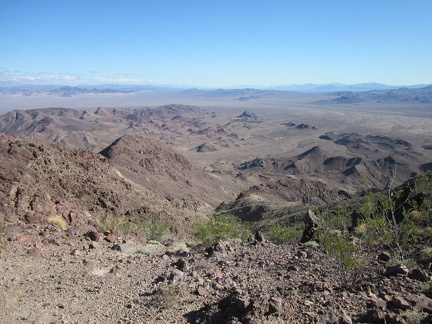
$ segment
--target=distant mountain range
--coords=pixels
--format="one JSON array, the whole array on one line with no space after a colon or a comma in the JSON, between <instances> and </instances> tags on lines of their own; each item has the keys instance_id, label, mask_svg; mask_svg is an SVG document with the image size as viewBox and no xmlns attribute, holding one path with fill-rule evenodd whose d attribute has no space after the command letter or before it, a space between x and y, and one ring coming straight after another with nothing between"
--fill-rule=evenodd
<instances>
[{"instance_id":1,"label":"distant mountain range","mask_svg":"<svg viewBox=\"0 0 432 324\"><path fill-rule=\"evenodd\" d=\"M310 92L326 92L349 91L356 91L385 90L404 88L421 88L427 86L427 84L422 84L405 86L397 85L389 85L377 83L366 83L352 84L333 83L329 84L307 84L283 85L271 87L267 88L270 90L283 90L287 91Z\"/></svg>"},{"instance_id":2,"label":"distant mountain range","mask_svg":"<svg viewBox=\"0 0 432 324\"><path fill-rule=\"evenodd\" d=\"M72 86L51 84L53 85L11 83L9 82L0 82L0 94L19 94L27 96L42 94L57 95L68 97L80 94L122 93L130 93L148 90L162 90L195 91L211 93L215 91L217 95L224 95L236 91L252 90L261 92L272 91L289 91L300 92L323 93L342 92L340 91L360 92L377 90L414 89L423 88L429 86L424 84L404 86L396 85L388 85L377 83L343 84L339 83L323 84L305 84L283 85L268 87L230 87L223 89L196 87L152 85L128 85L112 84L82 85ZM249 100L255 98L245 98Z\"/></svg>"},{"instance_id":3,"label":"distant mountain range","mask_svg":"<svg viewBox=\"0 0 432 324\"><path fill-rule=\"evenodd\" d=\"M382 90L374 90L357 92L355 91L344 91L332 92L331 94L335 96L334 98L327 100L321 100L316 103L331 104L353 104L368 101L372 101L380 103L408 102L413 103L432 103L432 85L419 88L405 88Z\"/></svg>"}]
</instances>

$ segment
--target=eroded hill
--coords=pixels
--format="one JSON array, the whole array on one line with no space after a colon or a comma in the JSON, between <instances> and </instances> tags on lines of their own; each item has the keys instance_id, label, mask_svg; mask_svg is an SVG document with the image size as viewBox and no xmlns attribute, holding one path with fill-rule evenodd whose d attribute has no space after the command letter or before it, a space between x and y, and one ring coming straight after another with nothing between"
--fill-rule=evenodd
<instances>
[{"instance_id":1,"label":"eroded hill","mask_svg":"<svg viewBox=\"0 0 432 324\"><path fill-rule=\"evenodd\" d=\"M47 224L48 217L57 216L62 217L72 226L98 222L101 217L111 215L119 217L137 212L157 213L170 220L171 224L183 228L187 227L187 216L194 212L211 210L229 195L217 180L212 178L170 148L154 140L133 136L122 137L102 152L104 155L91 152L83 149L67 148L59 145L34 142L18 137L10 137L0 133L0 190L1 212L11 223L36 224Z\"/></svg>"}]
</instances>

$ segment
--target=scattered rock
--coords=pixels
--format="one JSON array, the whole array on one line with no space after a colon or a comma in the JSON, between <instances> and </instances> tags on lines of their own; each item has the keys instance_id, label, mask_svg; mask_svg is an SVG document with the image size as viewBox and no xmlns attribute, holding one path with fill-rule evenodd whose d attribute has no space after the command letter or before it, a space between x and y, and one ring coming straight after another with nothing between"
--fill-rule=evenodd
<instances>
[{"instance_id":1,"label":"scattered rock","mask_svg":"<svg viewBox=\"0 0 432 324\"><path fill-rule=\"evenodd\" d=\"M198 286L196 290L196 294L200 296L206 296L208 292L206 288L200 285L201 286Z\"/></svg>"},{"instance_id":2,"label":"scattered rock","mask_svg":"<svg viewBox=\"0 0 432 324\"><path fill-rule=\"evenodd\" d=\"M122 252L122 250L121 245L117 244L116 244L110 248L112 249L110 250Z\"/></svg>"},{"instance_id":3,"label":"scattered rock","mask_svg":"<svg viewBox=\"0 0 432 324\"><path fill-rule=\"evenodd\" d=\"M411 309L411 306L409 302L402 297L398 296L394 296L392 299L392 303L397 307L400 309L405 310Z\"/></svg>"},{"instance_id":4,"label":"scattered rock","mask_svg":"<svg viewBox=\"0 0 432 324\"><path fill-rule=\"evenodd\" d=\"M425 282L429 280L428 276L425 272L420 269L413 269L408 273L408 277L411 279L417 280L420 281Z\"/></svg>"},{"instance_id":5,"label":"scattered rock","mask_svg":"<svg viewBox=\"0 0 432 324\"><path fill-rule=\"evenodd\" d=\"M30 256L35 257L39 256L39 250L36 248L32 248L28 250L27 251L27 252Z\"/></svg>"},{"instance_id":6,"label":"scattered rock","mask_svg":"<svg viewBox=\"0 0 432 324\"><path fill-rule=\"evenodd\" d=\"M114 234L110 233L111 234L106 235L105 240L110 243L115 243L117 242L117 238Z\"/></svg>"},{"instance_id":7,"label":"scattered rock","mask_svg":"<svg viewBox=\"0 0 432 324\"><path fill-rule=\"evenodd\" d=\"M277 297L271 297L269 301L269 312L270 314L274 313L283 314L284 310L283 309L283 301L281 298Z\"/></svg>"},{"instance_id":8,"label":"scattered rock","mask_svg":"<svg viewBox=\"0 0 432 324\"><path fill-rule=\"evenodd\" d=\"M173 265L174 266L178 269L184 272L188 270L188 266L186 262L182 259L178 259Z\"/></svg>"},{"instance_id":9,"label":"scattered rock","mask_svg":"<svg viewBox=\"0 0 432 324\"><path fill-rule=\"evenodd\" d=\"M82 253L82 251L78 249L74 249L71 251L71 255L76 256L80 256Z\"/></svg>"},{"instance_id":10,"label":"scattered rock","mask_svg":"<svg viewBox=\"0 0 432 324\"><path fill-rule=\"evenodd\" d=\"M96 241L92 242L89 245L89 249L98 249L102 248L102 244Z\"/></svg>"},{"instance_id":11,"label":"scattered rock","mask_svg":"<svg viewBox=\"0 0 432 324\"><path fill-rule=\"evenodd\" d=\"M169 277L170 280L175 281L180 281L182 280L184 276L184 272L178 269L173 269L170 274Z\"/></svg>"},{"instance_id":12,"label":"scattered rock","mask_svg":"<svg viewBox=\"0 0 432 324\"><path fill-rule=\"evenodd\" d=\"M94 241L98 242L100 238L100 234L96 231L93 230L88 232L84 235L87 237L92 241Z\"/></svg>"},{"instance_id":13,"label":"scattered rock","mask_svg":"<svg viewBox=\"0 0 432 324\"><path fill-rule=\"evenodd\" d=\"M423 294L411 294L407 296L406 295L406 300L410 303L415 310L419 312L426 312L430 314L432 314L432 299L428 297Z\"/></svg>"},{"instance_id":14,"label":"scattered rock","mask_svg":"<svg viewBox=\"0 0 432 324\"><path fill-rule=\"evenodd\" d=\"M381 261L386 262L390 260L391 259L391 255L387 252L381 252L378 256L378 260Z\"/></svg>"},{"instance_id":15,"label":"scattered rock","mask_svg":"<svg viewBox=\"0 0 432 324\"><path fill-rule=\"evenodd\" d=\"M409 270L405 265L401 264L397 264L397 265L387 267L385 272L384 275L387 276L392 276L400 274L401 275L408 275L409 271Z\"/></svg>"},{"instance_id":16,"label":"scattered rock","mask_svg":"<svg viewBox=\"0 0 432 324\"><path fill-rule=\"evenodd\" d=\"M121 275L121 271L120 267L116 266L114 266L110 271L110 273L114 275L116 277L120 277Z\"/></svg>"}]
</instances>

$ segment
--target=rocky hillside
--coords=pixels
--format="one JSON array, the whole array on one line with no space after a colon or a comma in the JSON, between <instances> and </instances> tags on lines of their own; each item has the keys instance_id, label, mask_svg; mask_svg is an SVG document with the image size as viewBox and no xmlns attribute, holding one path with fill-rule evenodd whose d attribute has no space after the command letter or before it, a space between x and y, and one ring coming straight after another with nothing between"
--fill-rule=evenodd
<instances>
[{"instance_id":1,"label":"rocky hillside","mask_svg":"<svg viewBox=\"0 0 432 324\"><path fill-rule=\"evenodd\" d=\"M218 204L226 198L230 196L225 190L221 183L177 153L170 147L157 141L139 136L132 136L128 135L120 138L99 153L108 159L109 164L125 179L132 183L136 183L140 184L158 196L163 197L177 207L190 209L195 211L202 210L208 210Z\"/></svg>"},{"instance_id":2,"label":"rocky hillside","mask_svg":"<svg viewBox=\"0 0 432 324\"><path fill-rule=\"evenodd\" d=\"M72 149L57 145L33 142L17 137L10 137L0 133L0 212L9 222L19 224L46 224L49 217L58 216L68 222L71 227L94 222L107 215L117 216L139 212L155 212L170 218L172 224L187 227L186 216L193 212L210 210L224 200L225 193L218 182L208 176L173 150L154 140L130 136L119 139L100 154L81 149ZM177 222L176 217L183 218Z\"/></svg>"},{"instance_id":3,"label":"rocky hillside","mask_svg":"<svg viewBox=\"0 0 432 324\"><path fill-rule=\"evenodd\" d=\"M415 150L410 143L401 139L384 136L368 135L362 135L354 133L345 133L339 134L327 133L319 136L322 145L316 145L296 156L276 155L257 158L237 165L237 169L243 171L251 171L263 173L289 174L301 176L315 176L324 179L333 180L359 188L366 187L384 188L391 182L395 184L400 184L414 176L423 172L427 169L429 164L424 162L428 157L424 154ZM343 146L347 149L344 156L335 155L321 146L328 144L324 142L332 142L332 145Z\"/></svg>"},{"instance_id":4,"label":"rocky hillside","mask_svg":"<svg viewBox=\"0 0 432 324\"><path fill-rule=\"evenodd\" d=\"M36 109L21 111L12 111L0 116L0 131L8 135L16 135L39 141L52 142L66 146L77 147L92 150L101 150L120 136L131 133L152 135L163 132L174 132L183 127L202 127L201 119L193 114L201 111L197 107L178 105L166 105L154 109L146 108L134 109L118 108L114 109L100 107L96 109L82 110L59 108ZM173 127L171 120L175 122Z\"/></svg>"},{"instance_id":5,"label":"rocky hillside","mask_svg":"<svg viewBox=\"0 0 432 324\"><path fill-rule=\"evenodd\" d=\"M216 210L217 214L233 214L242 220L250 223L254 229L261 229L267 225L272 220L277 220L286 223L295 224L293 223L302 222L304 213L307 208L312 206L319 207L325 206L330 201L338 201L350 195L347 192L329 187L325 182L312 179L303 179L291 176L275 181L265 177L259 177L261 183L241 192L234 200L225 202L218 206Z\"/></svg>"},{"instance_id":6,"label":"rocky hillside","mask_svg":"<svg viewBox=\"0 0 432 324\"><path fill-rule=\"evenodd\" d=\"M119 236L73 238L60 229L50 228L51 233L57 237L53 242L36 236L33 242L24 240L22 235L0 251L1 277L0 306L4 311L0 316L4 323L65 323L69 322L92 323L118 322L123 323L296 323L346 323L430 323L432 316L432 292L430 286L430 270L417 266L394 265L391 260L392 255L385 250L380 253L371 253L363 258L364 263L357 272L344 268L339 260L313 244L274 245L258 234L250 238L248 243L220 242L206 251L190 249L183 244L168 242L161 244L144 244Z\"/></svg>"}]
</instances>

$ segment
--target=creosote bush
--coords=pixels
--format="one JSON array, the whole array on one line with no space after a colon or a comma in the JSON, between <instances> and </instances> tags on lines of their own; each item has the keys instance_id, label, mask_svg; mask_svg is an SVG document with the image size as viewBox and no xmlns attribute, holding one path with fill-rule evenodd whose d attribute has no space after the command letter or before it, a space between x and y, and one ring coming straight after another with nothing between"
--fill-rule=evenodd
<instances>
[{"instance_id":1,"label":"creosote bush","mask_svg":"<svg viewBox=\"0 0 432 324\"><path fill-rule=\"evenodd\" d=\"M164 236L170 234L170 226L166 221L162 220L160 216L154 213L134 213L127 216L127 221L123 222L119 228L121 230L131 230L136 231L145 235L148 240L153 240L158 241L162 240Z\"/></svg>"},{"instance_id":2,"label":"creosote bush","mask_svg":"<svg viewBox=\"0 0 432 324\"><path fill-rule=\"evenodd\" d=\"M232 215L212 217L206 222L195 223L194 225L196 229L193 234L195 238L199 243L198 245L202 247L208 247L214 244L220 240L225 241L229 239L238 239L245 241L251 234L248 226L243 222L242 222Z\"/></svg>"},{"instance_id":3,"label":"creosote bush","mask_svg":"<svg viewBox=\"0 0 432 324\"><path fill-rule=\"evenodd\" d=\"M365 260L361 256L361 250L359 246L354 244L351 240L348 232L342 232L339 230L332 230L327 228L323 228L316 232L317 238L323 248L327 251L329 255L335 259L337 265L335 269L337 278L342 285L350 289L354 289L356 285L361 278L361 274L363 269L366 264Z\"/></svg>"},{"instance_id":4,"label":"creosote bush","mask_svg":"<svg viewBox=\"0 0 432 324\"><path fill-rule=\"evenodd\" d=\"M99 219L100 228L102 232L108 232L113 233L120 229L123 225L125 221L124 217L119 217L114 215L106 214Z\"/></svg>"},{"instance_id":5,"label":"creosote bush","mask_svg":"<svg viewBox=\"0 0 432 324\"><path fill-rule=\"evenodd\" d=\"M148 240L160 241L166 235L170 234L170 226L166 221L162 220L160 216L154 213L131 213L133 214L123 216L105 215L101 217L99 222L102 232L128 231L134 231L145 235Z\"/></svg>"},{"instance_id":6,"label":"creosote bush","mask_svg":"<svg viewBox=\"0 0 432 324\"><path fill-rule=\"evenodd\" d=\"M276 221L271 221L267 228L267 234L268 238L272 243L279 244L286 244L298 242L302 236L303 226L300 222L291 226L285 226Z\"/></svg>"},{"instance_id":7,"label":"creosote bush","mask_svg":"<svg viewBox=\"0 0 432 324\"><path fill-rule=\"evenodd\" d=\"M424 249L418 252L418 243L425 242L430 242L432 231L432 173L425 173L393 191L391 187L385 191L378 192L366 191L362 197L358 198L356 204L350 205L349 209L339 205L328 205L317 214L325 221L325 225L317 231L316 238L323 248L336 260L338 276L344 285L353 287L361 277L361 273L365 266L365 260L364 256L378 249L384 245L392 250L393 262L401 263L411 267L417 267L413 257L417 256L417 260L424 263ZM354 222L350 225L353 215L355 215Z\"/></svg>"}]
</instances>

